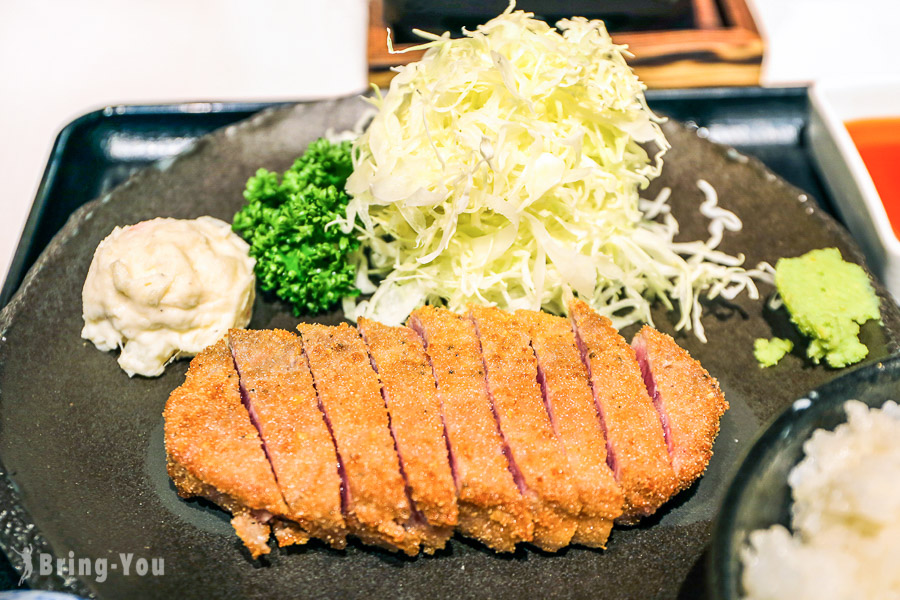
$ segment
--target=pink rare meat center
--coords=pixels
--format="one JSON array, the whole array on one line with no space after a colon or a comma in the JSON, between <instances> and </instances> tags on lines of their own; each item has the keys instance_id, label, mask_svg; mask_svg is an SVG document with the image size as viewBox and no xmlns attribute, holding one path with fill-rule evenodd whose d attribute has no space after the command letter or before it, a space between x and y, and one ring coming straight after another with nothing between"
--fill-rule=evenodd
<instances>
[{"instance_id":1,"label":"pink rare meat center","mask_svg":"<svg viewBox=\"0 0 900 600\"><path fill-rule=\"evenodd\" d=\"M458 468L451 443L444 414L444 408L442 404L441 419L443 430L444 441L447 449L449 462L453 478L458 490L459 484ZM419 336L426 352L426 359L432 371L433 378L437 387L437 376L431 356L427 354L428 346L428 341L423 327L419 319L414 316L410 318L407 325L411 329Z\"/></svg>"},{"instance_id":2,"label":"pink rare meat center","mask_svg":"<svg viewBox=\"0 0 900 600\"><path fill-rule=\"evenodd\" d=\"M390 410L389 392L386 387L382 384L381 392L388 418L388 424L394 444L394 448L399 460L399 468L401 476L404 481L404 490L411 509L411 522L420 525L427 523L427 522L413 499L408 477L405 471L403 456L400 451L397 441L397 436ZM374 356L370 353L369 357L371 365L376 374L380 373ZM368 344L365 333L360 332L364 342Z\"/></svg>"},{"instance_id":3,"label":"pink rare meat center","mask_svg":"<svg viewBox=\"0 0 900 600\"><path fill-rule=\"evenodd\" d=\"M645 341L641 338L637 338L633 345L640 368L644 383L650 397L659 415L665 438L669 454L672 455L673 451L673 442L671 433L669 420L651 369L650 361Z\"/></svg>"},{"instance_id":4,"label":"pink rare meat center","mask_svg":"<svg viewBox=\"0 0 900 600\"><path fill-rule=\"evenodd\" d=\"M554 431L558 434L559 430L558 422L551 403L550 404L547 384L540 358L538 355L536 350L531 346L537 360L537 381L541 389L543 403L550 419L550 421Z\"/></svg>"},{"instance_id":5,"label":"pink rare meat center","mask_svg":"<svg viewBox=\"0 0 900 600\"><path fill-rule=\"evenodd\" d=\"M517 465L513 455L507 438L503 431L501 420L495 405L495 401L486 377L485 378L485 387L490 406L492 412L503 444L502 449L508 463L509 469L516 485L523 496L529 495L529 490L522 473ZM479 351L481 355L484 372L487 373L487 365L481 345L481 333L476 319L472 319L479 347Z\"/></svg>"},{"instance_id":6,"label":"pink rare meat center","mask_svg":"<svg viewBox=\"0 0 900 600\"><path fill-rule=\"evenodd\" d=\"M232 348L231 353L235 370L238 375L240 395L242 403L247 410L249 414L252 425L254 426L258 433L262 448L270 464L272 464L272 458L267 447L258 415L251 401L247 390L236 358ZM278 477L273 467L273 473L277 483Z\"/></svg>"},{"instance_id":7,"label":"pink rare meat center","mask_svg":"<svg viewBox=\"0 0 900 600\"><path fill-rule=\"evenodd\" d=\"M341 495L341 510L344 515L348 515L350 504L349 489L345 467L340 452L335 452L338 465L338 472L341 479L340 489ZM315 375L312 373L313 388L316 389L317 407L322 415L333 444L336 449L337 445L334 435L333 427L329 417L325 410L318 392L318 387L315 380ZM311 370L308 356L304 347L303 355L307 367Z\"/></svg>"},{"instance_id":8,"label":"pink rare meat center","mask_svg":"<svg viewBox=\"0 0 900 600\"><path fill-rule=\"evenodd\" d=\"M610 437L606 426L604 410L602 403L597 402L596 395L593 394L596 407L601 428L605 436L607 453L606 461L618 481L620 476L620 472L615 449L610 442ZM588 350L579 331L574 327L574 333L576 341L583 363L586 367L589 383L593 389L592 369L588 355Z\"/></svg>"}]
</instances>

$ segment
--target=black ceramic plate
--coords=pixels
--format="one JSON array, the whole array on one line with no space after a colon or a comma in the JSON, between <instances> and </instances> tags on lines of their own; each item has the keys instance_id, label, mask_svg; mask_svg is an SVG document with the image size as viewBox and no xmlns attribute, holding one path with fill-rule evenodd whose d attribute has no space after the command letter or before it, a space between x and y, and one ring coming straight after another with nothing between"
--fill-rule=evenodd
<instances>
[{"instance_id":1,"label":"black ceramic plate","mask_svg":"<svg viewBox=\"0 0 900 600\"><path fill-rule=\"evenodd\" d=\"M164 558L165 576L141 576L111 569L102 583L92 574L63 577L34 572L28 581L40 587L68 587L107 598L178 597L446 597L522 598L544 596L630 598L697 596L704 587L702 555L731 464L761 424L792 399L833 377L835 372L807 365L798 352L769 371L757 368L751 350L754 337L792 334L783 314L764 311L764 302L741 297L732 305L710 305L704 321L710 341L706 346L688 335L678 338L719 379L732 408L724 417L715 455L705 476L653 519L637 527L615 530L606 552L573 547L551 556L525 547L512 556L498 556L476 544L456 539L438 556L407 559L356 546L338 553L315 543L300 549L276 549L269 557L254 563L231 531L226 514L203 502L179 500L165 473L161 412L169 392L182 382L187 362L174 363L160 379L127 379L111 356L82 341L80 291L94 248L113 227L159 216L190 218L206 214L229 220L241 203L244 182L259 166L281 170L325 129L352 127L364 105L357 99L300 105L269 111L203 139L183 155L141 172L111 193L79 209L33 267L17 295L0 315L0 451L7 476L0 490L3 513L0 540L6 552L30 542L35 549L63 557L118 560L119 553L133 553L135 559ZM665 129L673 147L658 185L670 185L685 239L704 238L706 225L696 210L703 198L695 182L704 177L719 191L721 203L744 219L744 231L726 236L724 251L745 253L749 264L837 245L848 259L861 262L860 254L843 229L817 208L814 202L754 161L698 137L695 132L671 122ZM870 360L882 358L896 348L900 317L894 304L883 301L884 326L871 323L863 328L863 339L871 350ZM292 327L298 322L283 305L259 298L251 327ZM667 314L655 315L660 329L672 330ZM335 312L318 320L335 323L342 316Z\"/></svg>"},{"instance_id":2,"label":"black ceramic plate","mask_svg":"<svg viewBox=\"0 0 900 600\"><path fill-rule=\"evenodd\" d=\"M738 600L742 595L740 554L751 532L778 524L790 528L792 499L788 478L790 471L804 458L803 445L817 429L833 430L840 424L846 422L845 402L854 399L879 409L887 400L900 400L900 356L888 360L853 370L797 399L770 424L753 444L740 466L725 496L721 513L717 519L711 544L710 577L712 596L718 600Z\"/></svg>"}]
</instances>

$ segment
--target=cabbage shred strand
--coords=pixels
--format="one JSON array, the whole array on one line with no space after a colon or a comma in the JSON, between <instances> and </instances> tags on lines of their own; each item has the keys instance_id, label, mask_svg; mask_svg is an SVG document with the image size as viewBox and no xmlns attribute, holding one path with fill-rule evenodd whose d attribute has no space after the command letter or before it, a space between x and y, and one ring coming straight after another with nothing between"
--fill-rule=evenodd
<instances>
[{"instance_id":1,"label":"cabbage shred strand","mask_svg":"<svg viewBox=\"0 0 900 600\"><path fill-rule=\"evenodd\" d=\"M672 241L678 225L669 213L658 223L643 216L639 194L662 169L662 156L669 147L656 118L645 103L643 86L625 62L624 48L613 44L602 22L576 18L560 21L555 29L526 12L510 10L458 39L431 36L422 60L398 69L387 93L372 100L379 112L354 145L353 172L346 185L351 198L341 227L348 232L356 228L367 252L360 270L376 277L378 287L369 301L344 301L351 318L364 315L389 323L401 323L414 308L428 301L459 311L471 302L495 304L505 309L527 308L563 312L567 298L575 293L622 326L638 321L651 321L649 305L655 298L681 311L680 327L694 329L703 338L698 297L702 291L715 295L755 286L738 265L743 261L714 250L717 239L678 246ZM662 214L664 197L653 208Z\"/></svg>"}]
</instances>

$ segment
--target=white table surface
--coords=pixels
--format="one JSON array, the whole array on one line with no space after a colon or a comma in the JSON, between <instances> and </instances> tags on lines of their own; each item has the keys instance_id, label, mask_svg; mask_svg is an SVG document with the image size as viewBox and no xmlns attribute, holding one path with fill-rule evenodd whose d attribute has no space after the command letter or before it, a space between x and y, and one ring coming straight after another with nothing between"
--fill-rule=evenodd
<instances>
[{"instance_id":1,"label":"white table surface","mask_svg":"<svg viewBox=\"0 0 900 600\"><path fill-rule=\"evenodd\" d=\"M0 0L0 282L6 275L56 134L73 118L97 108L121 103L151 103L187 100L255 100L310 99L361 92L366 88L366 0L194 0L120 1L110 0ZM876 77L900 74L900 36L895 31L900 18L900 3L891 0L749 0L768 46L763 77L765 85L796 84L851 75Z\"/></svg>"}]
</instances>

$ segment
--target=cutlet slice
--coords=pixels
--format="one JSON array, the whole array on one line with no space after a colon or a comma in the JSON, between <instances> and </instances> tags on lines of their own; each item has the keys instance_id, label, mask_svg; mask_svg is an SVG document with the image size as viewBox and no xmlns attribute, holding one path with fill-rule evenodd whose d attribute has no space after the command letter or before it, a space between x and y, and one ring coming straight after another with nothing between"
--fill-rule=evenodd
<instances>
[{"instance_id":1,"label":"cutlet slice","mask_svg":"<svg viewBox=\"0 0 900 600\"><path fill-rule=\"evenodd\" d=\"M308 535L322 540L336 548L345 548L346 529L341 511L341 481L334 444L318 405L318 400L300 338L285 330L230 330L228 336L231 350L239 376L241 393L253 423L258 430L278 483L289 510L289 515ZM275 536L282 545L292 540L302 541L302 535L279 527Z\"/></svg>"},{"instance_id":2,"label":"cutlet slice","mask_svg":"<svg viewBox=\"0 0 900 600\"><path fill-rule=\"evenodd\" d=\"M566 319L541 312L518 310L514 315L528 332L537 363L537 378L543 392L545 406L555 433L563 444L582 507L577 522L578 526L571 543L604 548L614 521L622 512L623 496L606 461L606 440L600 425L586 370L581 358L570 324Z\"/></svg>"},{"instance_id":3,"label":"cutlet slice","mask_svg":"<svg viewBox=\"0 0 900 600\"><path fill-rule=\"evenodd\" d=\"M226 341L222 340L202 351L192 360L184 383L171 394L164 409L167 469L181 497L199 496L208 498L233 514L232 524L254 558L270 552L268 541L272 516L285 516L288 511L262 446L259 436L241 399L237 373Z\"/></svg>"},{"instance_id":4,"label":"cutlet slice","mask_svg":"<svg viewBox=\"0 0 900 600\"><path fill-rule=\"evenodd\" d=\"M660 418L647 392L634 351L618 333L607 318L601 316L582 301L575 299L569 303L569 310L582 358L587 368L596 405L607 442L607 460L624 495L625 502L623 514L617 521L631 524L654 512L673 495L677 488L677 481L670 462Z\"/></svg>"},{"instance_id":5,"label":"cutlet slice","mask_svg":"<svg viewBox=\"0 0 900 600\"><path fill-rule=\"evenodd\" d=\"M464 317L443 309L425 306L411 313L409 324L423 339L437 385L437 396L441 407L452 472L456 485L458 508L458 531L464 535L478 540L497 552L513 552L517 543L532 540L533 530L530 512L513 479L504 450L504 446L487 396L483 363L473 323Z\"/></svg>"},{"instance_id":6,"label":"cutlet slice","mask_svg":"<svg viewBox=\"0 0 900 600\"><path fill-rule=\"evenodd\" d=\"M410 521L411 513L397 455L389 428L388 415L381 394L378 377L372 368L367 350L356 329L343 323L335 328L311 323L298 326L320 404L334 440L344 479L344 516L350 531L365 543L413 555L418 554L419 540L414 530L407 531L404 526Z\"/></svg>"},{"instance_id":7,"label":"cutlet slice","mask_svg":"<svg viewBox=\"0 0 900 600\"><path fill-rule=\"evenodd\" d=\"M529 502L534 523L533 544L546 551L556 551L570 542L577 528L577 518L582 510L577 488L572 484L572 476L564 448L556 436L543 403L543 395L538 380L537 364L526 332L514 316L494 307L472 305L469 312L480 341L489 397L508 452L513 474L523 496Z\"/></svg>"},{"instance_id":8,"label":"cutlet slice","mask_svg":"<svg viewBox=\"0 0 900 600\"><path fill-rule=\"evenodd\" d=\"M685 350L678 346L671 337L645 325L632 341L647 389L660 415L670 456L680 490L689 487L705 470L713 453L712 447L719 430L720 419L728 407L717 381Z\"/></svg>"},{"instance_id":9,"label":"cutlet slice","mask_svg":"<svg viewBox=\"0 0 900 600\"><path fill-rule=\"evenodd\" d=\"M382 381L382 395L390 417L389 421L407 488L422 538L423 547L429 554L444 547L458 521L456 492L449 462L447 444L433 374L421 341L417 334L407 327L390 327L361 317L358 323L359 330L368 349L372 365Z\"/></svg>"}]
</instances>

